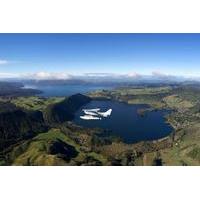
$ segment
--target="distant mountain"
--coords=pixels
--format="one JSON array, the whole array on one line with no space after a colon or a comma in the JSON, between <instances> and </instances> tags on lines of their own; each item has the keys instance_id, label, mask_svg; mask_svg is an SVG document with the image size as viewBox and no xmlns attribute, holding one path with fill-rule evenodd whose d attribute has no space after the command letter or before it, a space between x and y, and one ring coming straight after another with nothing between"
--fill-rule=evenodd
<instances>
[{"instance_id":1,"label":"distant mountain","mask_svg":"<svg viewBox=\"0 0 200 200\"><path fill-rule=\"evenodd\" d=\"M49 85L47 86L57 85L105 85L109 86L118 85L139 84L144 83L166 83L164 84L173 83L182 83L182 82L190 80L191 79L180 76L163 74L158 72L154 72L150 75L136 74L137 73L129 74L121 74L99 73L92 73L74 76L70 76L70 77L66 79L62 79L62 76L59 80L59 77L55 79L51 78L47 79L33 79L35 78L29 79L28 78L21 80L24 84L33 85Z\"/></svg>"},{"instance_id":2,"label":"distant mountain","mask_svg":"<svg viewBox=\"0 0 200 200\"><path fill-rule=\"evenodd\" d=\"M16 96L14 97L19 96L27 96L34 95L40 93L41 93L41 91L33 89L27 89L23 88L23 83L19 82L0 82L0 96L4 97L7 96L11 97Z\"/></svg>"},{"instance_id":3,"label":"distant mountain","mask_svg":"<svg viewBox=\"0 0 200 200\"><path fill-rule=\"evenodd\" d=\"M23 80L23 82L26 86L26 84L30 85L28 84L33 85L47 86L58 85L71 85L84 84L88 83L86 81L77 79L65 79L67 80L60 79L56 80L58 79L54 80L56 79L51 79L47 80Z\"/></svg>"},{"instance_id":4,"label":"distant mountain","mask_svg":"<svg viewBox=\"0 0 200 200\"><path fill-rule=\"evenodd\" d=\"M44 112L44 118L47 123L47 124L62 123L66 121L72 120L76 111L82 106L85 104L89 103L91 100L91 98L81 94L76 94L74 95L73 95L68 98L67 98L61 102L54 104L48 106Z\"/></svg>"}]
</instances>

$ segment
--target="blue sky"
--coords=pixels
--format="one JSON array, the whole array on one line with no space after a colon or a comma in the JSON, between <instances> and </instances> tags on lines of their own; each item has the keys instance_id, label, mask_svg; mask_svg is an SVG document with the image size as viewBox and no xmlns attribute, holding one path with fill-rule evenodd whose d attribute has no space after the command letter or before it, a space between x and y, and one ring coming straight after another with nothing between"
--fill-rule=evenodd
<instances>
[{"instance_id":1,"label":"blue sky","mask_svg":"<svg viewBox=\"0 0 200 200\"><path fill-rule=\"evenodd\" d=\"M18 75L43 73L43 75L50 73L57 73L57 75L64 73L74 75L88 73L103 73L126 74L135 74L150 75L156 73L180 76L200 76L200 34L0 34L0 75L4 76L9 75L13 76Z\"/></svg>"}]
</instances>

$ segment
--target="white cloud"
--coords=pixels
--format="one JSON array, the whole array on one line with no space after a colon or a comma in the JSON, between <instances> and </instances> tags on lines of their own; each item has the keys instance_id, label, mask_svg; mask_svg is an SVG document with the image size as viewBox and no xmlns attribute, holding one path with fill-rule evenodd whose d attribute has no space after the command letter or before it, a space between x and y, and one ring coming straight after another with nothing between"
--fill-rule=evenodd
<instances>
[{"instance_id":1,"label":"white cloud","mask_svg":"<svg viewBox=\"0 0 200 200\"><path fill-rule=\"evenodd\" d=\"M173 75L165 73L158 71L153 71L152 73L152 77L156 79L174 81L181 81L188 80L189 77L187 76Z\"/></svg>"},{"instance_id":2,"label":"white cloud","mask_svg":"<svg viewBox=\"0 0 200 200\"><path fill-rule=\"evenodd\" d=\"M169 74L158 71L153 71L152 74L153 76L161 78L165 78L172 77L172 75L169 75Z\"/></svg>"},{"instance_id":3,"label":"white cloud","mask_svg":"<svg viewBox=\"0 0 200 200\"><path fill-rule=\"evenodd\" d=\"M200 81L200 76L191 76L187 77L181 76L176 76L165 73L158 71L153 71L151 75L149 75L139 74L135 72L131 72L122 74L112 73L92 73L78 74L80 75L73 74L73 75L66 72L55 72L39 71L41 72L29 73L16 73L0 72L0 79L12 78L21 79L45 80L65 80L74 79L88 81L112 81L116 80L119 81L123 81L148 80L148 79L155 80L170 80L174 81L174 80L178 81L189 80L196 80Z\"/></svg>"},{"instance_id":4,"label":"white cloud","mask_svg":"<svg viewBox=\"0 0 200 200\"><path fill-rule=\"evenodd\" d=\"M154 76L165 76L168 75L159 71L153 71L152 74Z\"/></svg>"},{"instance_id":5,"label":"white cloud","mask_svg":"<svg viewBox=\"0 0 200 200\"><path fill-rule=\"evenodd\" d=\"M97 78L129 78L127 79L134 78L139 78L143 76L135 72L131 72L129 73L124 74L114 73L86 73L82 75L82 77Z\"/></svg>"},{"instance_id":6,"label":"white cloud","mask_svg":"<svg viewBox=\"0 0 200 200\"><path fill-rule=\"evenodd\" d=\"M135 72L131 72L127 74L127 77L132 78L139 78L143 75L141 75Z\"/></svg>"},{"instance_id":7,"label":"white cloud","mask_svg":"<svg viewBox=\"0 0 200 200\"><path fill-rule=\"evenodd\" d=\"M9 62L6 60L0 59L0 65L8 64Z\"/></svg>"},{"instance_id":8,"label":"white cloud","mask_svg":"<svg viewBox=\"0 0 200 200\"><path fill-rule=\"evenodd\" d=\"M117 76L117 74L111 73L87 73L83 74L83 76L94 77L106 77Z\"/></svg>"},{"instance_id":9,"label":"white cloud","mask_svg":"<svg viewBox=\"0 0 200 200\"><path fill-rule=\"evenodd\" d=\"M38 72L30 74L25 74L21 76L24 78L39 80L63 80L70 79L72 76L69 74L65 72L46 72L40 71L42 72Z\"/></svg>"}]
</instances>

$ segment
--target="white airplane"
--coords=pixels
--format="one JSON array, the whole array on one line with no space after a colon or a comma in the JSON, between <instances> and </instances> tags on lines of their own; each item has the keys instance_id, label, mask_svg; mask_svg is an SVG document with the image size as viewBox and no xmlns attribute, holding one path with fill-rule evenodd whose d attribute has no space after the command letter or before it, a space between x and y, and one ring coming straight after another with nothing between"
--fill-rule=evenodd
<instances>
[{"instance_id":1,"label":"white airplane","mask_svg":"<svg viewBox=\"0 0 200 200\"><path fill-rule=\"evenodd\" d=\"M107 117L111 115L112 111L112 109L110 109L105 112L99 112L100 108L95 108L97 109L83 109L83 111L85 114L84 116L80 116L81 119L88 120L101 120L101 117Z\"/></svg>"},{"instance_id":2,"label":"white airplane","mask_svg":"<svg viewBox=\"0 0 200 200\"><path fill-rule=\"evenodd\" d=\"M89 115L83 115L85 116L80 116L81 119L88 120L101 120L101 118L100 117L96 117Z\"/></svg>"},{"instance_id":3,"label":"white airplane","mask_svg":"<svg viewBox=\"0 0 200 200\"><path fill-rule=\"evenodd\" d=\"M103 112L98 112L97 110L98 115L105 117L107 117L111 115L112 111L112 109L107 110L109 111Z\"/></svg>"},{"instance_id":4,"label":"white airplane","mask_svg":"<svg viewBox=\"0 0 200 200\"><path fill-rule=\"evenodd\" d=\"M100 108L97 108L93 109L83 109L83 111L96 112L100 110Z\"/></svg>"},{"instance_id":5,"label":"white airplane","mask_svg":"<svg viewBox=\"0 0 200 200\"><path fill-rule=\"evenodd\" d=\"M88 115L97 116L98 114L97 113L93 111L83 110L86 115Z\"/></svg>"}]
</instances>

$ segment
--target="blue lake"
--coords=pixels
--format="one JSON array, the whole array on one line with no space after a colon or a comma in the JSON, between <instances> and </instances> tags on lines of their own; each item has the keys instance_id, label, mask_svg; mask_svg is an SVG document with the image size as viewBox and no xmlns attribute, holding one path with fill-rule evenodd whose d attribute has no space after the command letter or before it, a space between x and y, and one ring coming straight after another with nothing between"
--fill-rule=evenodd
<instances>
[{"instance_id":1,"label":"blue lake","mask_svg":"<svg viewBox=\"0 0 200 200\"><path fill-rule=\"evenodd\" d=\"M119 136L124 142L129 143L134 143L140 141L145 141L159 139L167 136L174 130L170 125L166 123L166 119L165 116L171 112L164 110L160 110L156 111L146 112L144 116L139 115L137 111L143 108L148 108L148 105L129 105L124 103L113 101L93 101L88 104L80 108L76 113L74 120L75 123L84 127L95 128L100 128L108 130L106 134L111 135ZM103 112L111 108L113 113L108 117L101 120L84 120L79 117L85 114L81 109L92 109L95 108L100 108Z\"/></svg>"},{"instance_id":2,"label":"blue lake","mask_svg":"<svg viewBox=\"0 0 200 200\"><path fill-rule=\"evenodd\" d=\"M110 89L112 88L107 86L103 86L85 85L55 85L51 86L41 85L25 85L24 89L25 88L28 88L37 89L43 92L38 96L48 97L59 96L68 96L79 93L84 94L85 94L92 91L103 89Z\"/></svg>"},{"instance_id":3,"label":"blue lake","mask_svg":"<svg viewBox=\"0 0 200 200\"><path fill-rule=\"evenodd\" d=\"M133 142L152 140L159 139L169 135L173 130L171 126L165 122L165 116L170 112L165 110L161 110L149 112L146 112L145 116L138 115L138 109L147 108L147 105L129 105L124 103L113 101L92 101L92 102L84 106L77 111L74 120L75 123L84 127L95 128L101 128L108 131L103 135L114 135L120 137L124 142L129 143L135 143ZM47 97L58 96L69 96L74 94L79 93L85 94L92 91L103 89L113 89L110 87L101 86L79 85L56 85L52 86L34 85L26 85L25 88L31 88L40 90L43 92L39 96ZM102 118L102 120L86 120L80 119L80 116L84 115L82 109L91 109L93 108L101 108L101 112L106 111L111 108L113 110L111 116L106 118Z\"/></svg>"}]
</instances>

